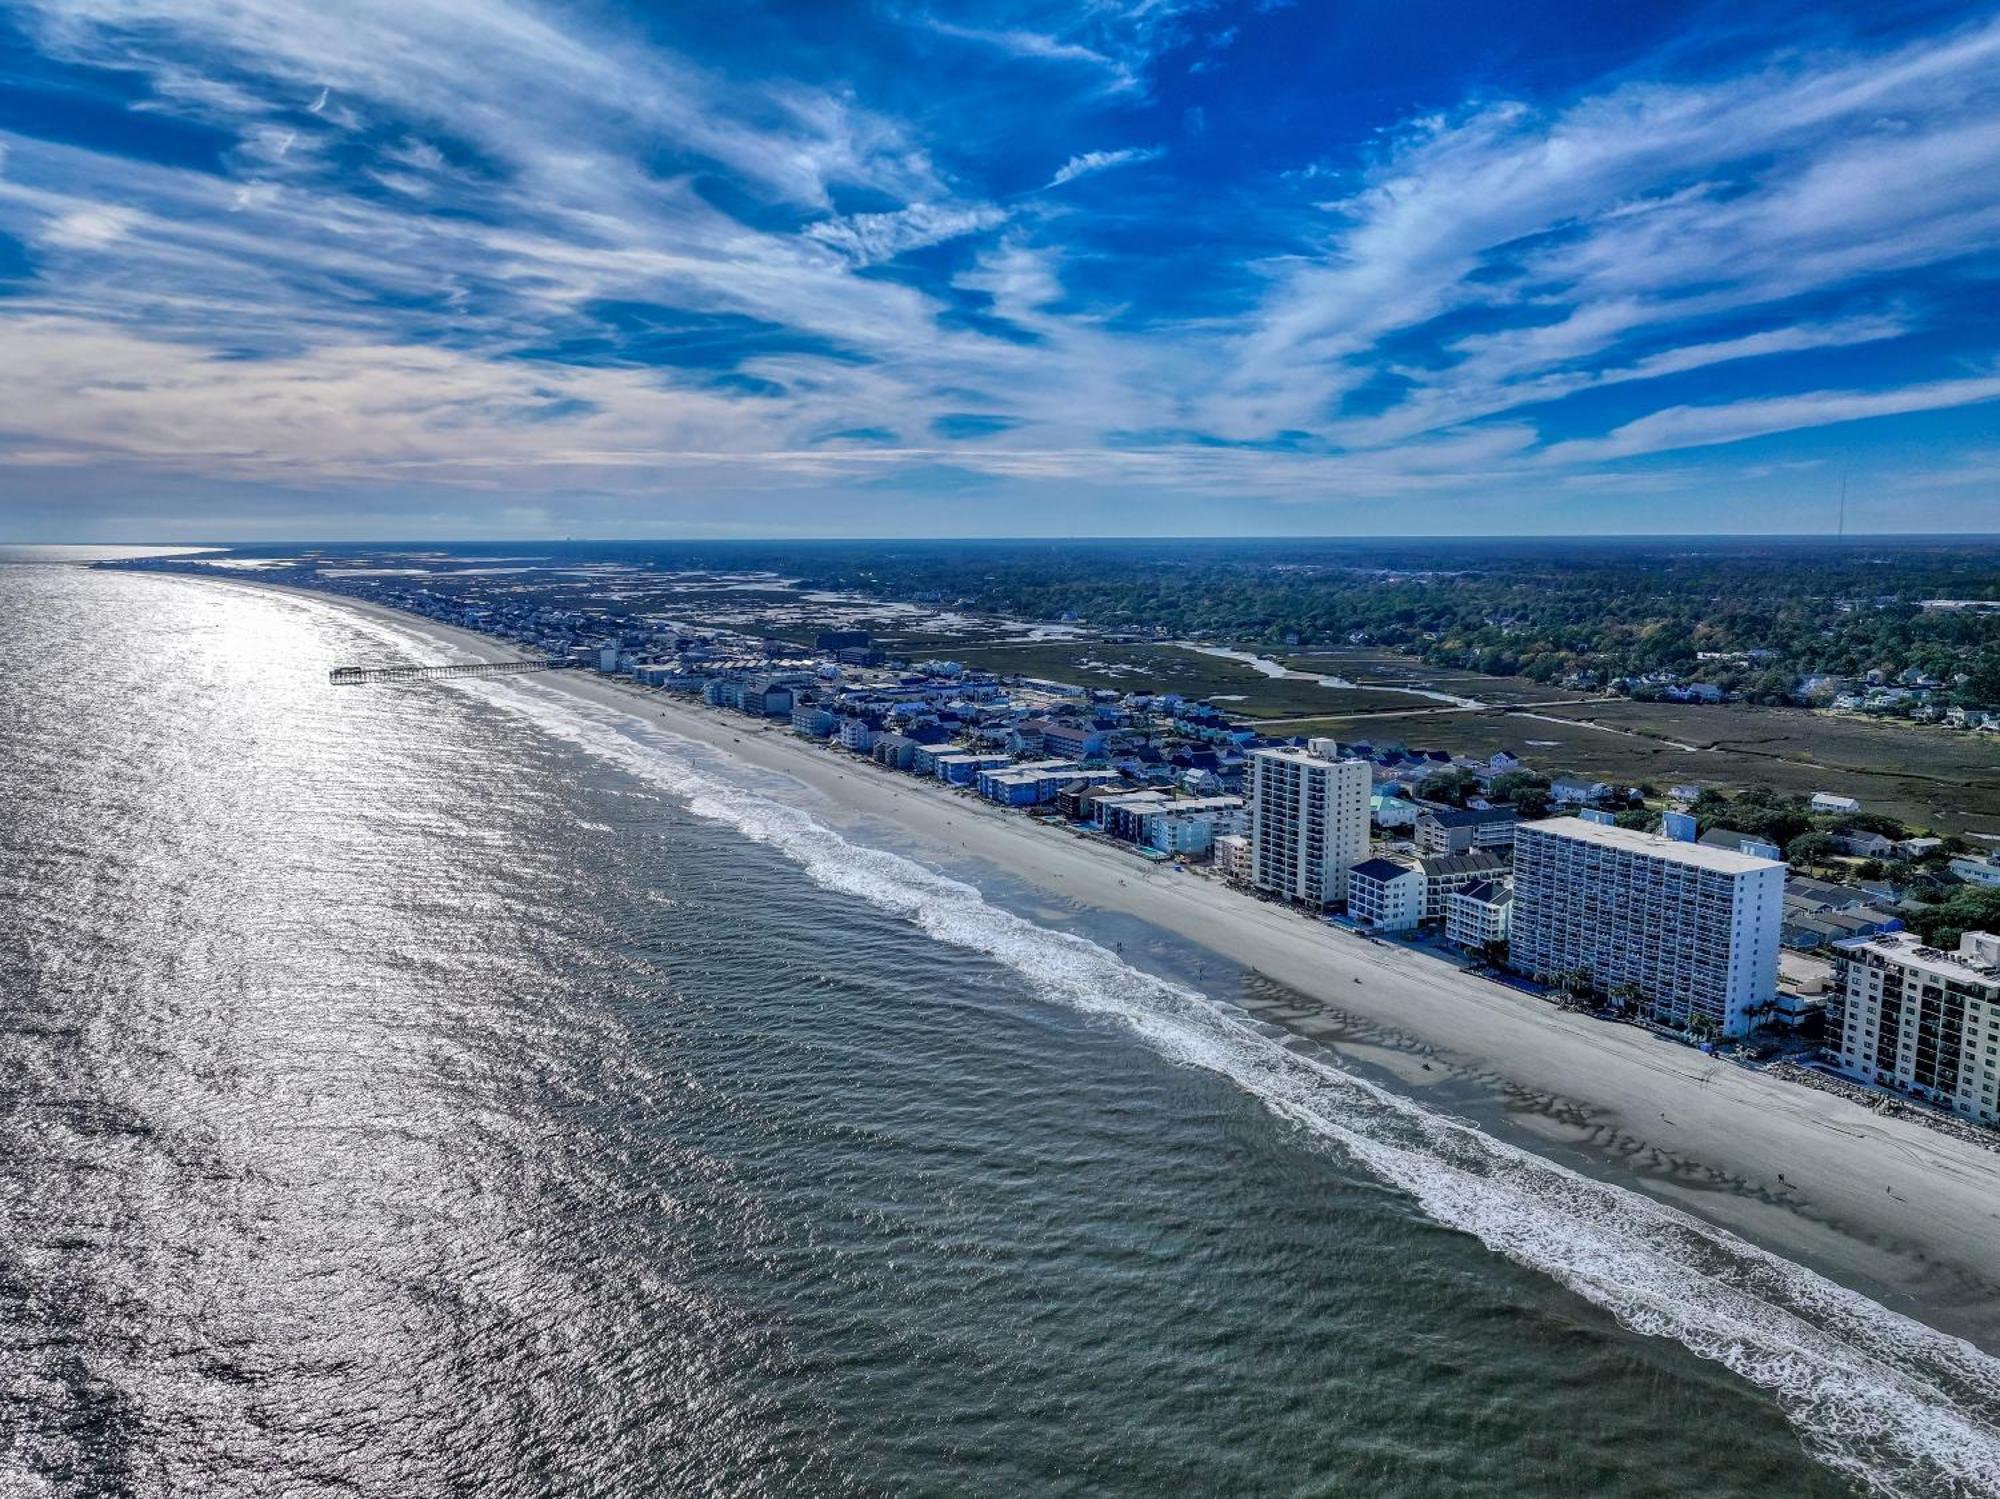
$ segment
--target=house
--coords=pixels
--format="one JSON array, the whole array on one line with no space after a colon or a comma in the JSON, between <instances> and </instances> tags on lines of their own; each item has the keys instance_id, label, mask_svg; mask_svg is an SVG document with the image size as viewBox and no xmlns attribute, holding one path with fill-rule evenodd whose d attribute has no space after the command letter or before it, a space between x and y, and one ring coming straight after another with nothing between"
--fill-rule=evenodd
<instances>
[{"instance_id":1,"label":"house","mask_svg":"<svg viewBox=\"0 0 2000 1499\"><path fill-rule=\"evenodd\" d=\"M1376 792L1370 796L1371 817L1376 826L1385 829L1414 827L1418 819L1419 811L1417 803L1395 795Z\"/></svg>"},{"instance_id":2,"label":"house","mask_svg":"<svg viewBox=\"0 0 2000 1499\"><path fill-rule=\"evenodd\" d=\"M1893 840L1874 832L1843 827L1831 833L1831 844L1835 849L1850 856L1867 859L1884 859L1892 856L1896 847Z\"/></svg>"},{"instance_id":3,"label":"house","mask_svg":"<svg viewBox=\"0 0 2000 1499\"><path fill-rule=\"evenodd\" d=\"M1511 888L1503 882L1479 881L1451 891L1446 900L1446 939L1465 951L1478 952L1507 939L1513 896Z\"/></svg>"},{"instance_id":4,"label":"house","mask_svg":"<svg viewBox=\"0 0 2000 1499\"><path fill-rule=\"evenodd\" d=\"M1984 888L2000 888L2000 863L1991 855L1983 857L1971 855L1962 855L1951 858L1947 864L1951 873L1967 883Z\"/></svg>"},{"instance_id":5,"label":"house","mask_svg":"<svg viewBox=\"0 0 2000 1499\"><path fill-rule=\"evenodd\" d=\"M1415 819L1415 842L1419 853L1439 857L1483 850L1511 849L1519 815L1511 804L1482 808L1424 807Z\"/></svg>"},{"instance_id":6,"label":"house","mask_svg":"<svg viewBox=\"0 0 2000 1499\"><path fill-rule=\"evenodd\" d=\"M1943 847L1943 840L1935 837L1915 837L1897 841L1894 846L1894 853L1899 859L1910 860L1921 859Z\"/></svg>"},{"instance_id":7,"label":"house","mask_svg":"<svg viewBox=\"0 0 2000 1499\"><path fill-rule=\"evenodd\" d=\"M868 720L858 717L848 717L841 721L838 730L838 740L842 747L851 751L864 754L871 750L878 731Z\"/></svg>"},{"instance_id":8,"label":"house","mask_svg":"<svg viewBox=\"0 0 2000 1499\"><path fill-rule=\"evenodd\" d=\"M1383 931L1415 930L1423 916L1425 877L1420 868L1389 859L1376 857L1361 861L1348 869L1347 914L1362 926Z\"/></svg>"},{"instance_id":9,"label":"house","mask_svg":"<svg viewBox=\"0 0 2000 1499\"><path fill-rule=\"evenodd\" d=\"M1796 906L1812 914L1828 911L1858 908L1870 903L1865 894L1851 887L1801 876L1791 876L1784 883L1784 900L1788 908Z\"/></svg>"},{"instance_id":10,"label":"house","mask_svg":"<svg viewBox=\"0 0 2000 1499\"><path fill-rule=\"evenodd\" d=\"M1552 783L1550 789L1551 800L1557 805L1568 806L1594 806L1609 797L1611 788L1603 783L1572 778L1557 778Z\"/></svg>"},{"instance_id":11,"label":"house","mask_svg":"<svg viewBox=\"0 0 2000 1499\"><path fill-rule=\"evenodd\" d=\"M1861 803L1855 798L1823 791L1813 792L1809 800L1810 811L1821 813L1853 813L1861 810Z\"/></svg>"}]
</instances>

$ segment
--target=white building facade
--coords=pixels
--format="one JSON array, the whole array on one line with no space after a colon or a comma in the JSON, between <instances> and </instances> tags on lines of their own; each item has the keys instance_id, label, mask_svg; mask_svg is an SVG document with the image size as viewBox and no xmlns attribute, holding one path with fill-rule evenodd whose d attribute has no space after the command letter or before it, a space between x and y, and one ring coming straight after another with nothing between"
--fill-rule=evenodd
<instances>
[{"instance_id":1,"label":"white building facade","mask_svg":"<svg viewBox=\"0 0 2000 1499\"><path fill-rule=\"evenodd\" d=\"M1249 754L1248 832L1252 851L1252 886L1321 910L1345 899L1347 869L1369 856L1371 769L1366 760L1337 758L1337 745L1331 739L1314 739L1307 748L1260 749Z\"/></svg>"},{"instance_id":2,"label":"white building facade","mask_svg":"<svg viewBox=\"0 0 2000 1499\"><path fill-rule=\"evenodd\" d=\"M1348 872L1348 917L1368 929L1383 931L1407 931L1417 929L1423 913L1426 882L1421 869L1398 861L1372 857L1355 864Z\"/></svg>"},{"instance_id":3,"label":"white building facade","mask_svg":"<svg viewBox=\"0 0 2000 1499\"><path fill-rule=\"evenodd\" d=\"M1764 1005L1775 1001L1785 865L1778 861L1580 819L1561 818L1521 825L1516 836L1509 964L1544 983L1581 973L1598 994L1634 985L1643 1009L1661 1019L1686 1024L1705 1021L1725 1036L1744 1034Z\"/></svg>"},{"instance_id":4,"label":"white building facade","mask_svg":"<svg viewBox=\"0 0 2000 1499\"><path fill-rule=\"evenodd\" d=\"M1448 941L1464 950L1476 952L1509 939L1512 889L1499 882L1481 882L1451 891L1445 901L1445 933Z\"/></svg>"},{"instance_id":5,"label":"white building facade","mask_svg":"<svg viewBox=\"0 0 2000 1499\"><path fill-rule=\"evenodd\" d=\"M1915 934L1898 932L1839 945L1836 978L1840 1016L1827 1015L1841 1071L1861 1081L1902 1090L1985 1124L2000 1123L2000 936L1979 932L1965 933L1956 952L1927 948Z\"/></svg>"},{"instance_id":6,"label":"white building facade","mask_svg":"<svg viewBox=\"0 0 2000 1499\"><path fill-rule=\"evenodd\" d=\"M1423 906L1420 919L1430 924L1443 923L1447 917L1447 901L1452 892L1476 884L1505 878L1509 867L1504 860L1490 851L1481 850L1470 853L1418 859L1418 865L1424 877Z\"/></svg>"}]
</instances>

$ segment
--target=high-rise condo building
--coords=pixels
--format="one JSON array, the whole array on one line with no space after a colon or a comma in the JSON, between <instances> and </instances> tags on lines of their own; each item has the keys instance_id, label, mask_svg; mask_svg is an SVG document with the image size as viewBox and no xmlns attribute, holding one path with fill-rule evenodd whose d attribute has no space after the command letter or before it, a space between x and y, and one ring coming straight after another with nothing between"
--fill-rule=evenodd
<instances>
[{"instance_id":1,"label":"high-rise condo building","mask_svg":"<svg viewBox=\"0 0 2000 1499\"><path fill-rule=\"evenodd\" d=\"M1510 920L1510 965L1546 983L1576 982L1609 997L1636 990L1638 1008L1663 1020L1687 1024L1709 1023L1722 1035L1741 1035L1775 996L1785 864L1736 851L1573 818L1521 824L1515 837L1514 898Z\"/></svg>"},{"instance_id":2,"label":"high-rise condo building","mask_svg":"<svg viewBox=\"0 0 2000 1499\"><path fill-rule=\"evenodd\" d=\"M1308 746L1255 750L1249 757L1248 831L1251 842L1251 880L1252 886L1319 909L1345 899L1348 868L1369 856L1371 768L1364 760L1339 758L1335 740L1313 739Z\"/></svg>"},{"instance_id":3,"label":"high-rise condo building","mask_svg":"<svg viewBox=\"0 0 2000 1499\"><path fill-rule=\"evenodd\" d=\"M1827 1019L1840 1070L1862 1081L1900 1089L1985 1123L2000 1123L2000 936L1974 931L1963 935L1955 952L1926 947L1914 933L1892 933L1836 945L1838 986Z\"/></svg>"}]
</instances>

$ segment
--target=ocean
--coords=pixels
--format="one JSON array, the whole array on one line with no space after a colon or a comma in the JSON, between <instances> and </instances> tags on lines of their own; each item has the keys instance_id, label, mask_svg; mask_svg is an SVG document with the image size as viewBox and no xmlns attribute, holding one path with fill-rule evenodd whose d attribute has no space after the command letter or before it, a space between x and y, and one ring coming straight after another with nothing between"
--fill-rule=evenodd
<instances>
[{"instance_id":1,"label":"ocean","mask_svg":"<svg viewBox=\"0 0 2000 1499\"><path fill-rule=\"evenodd\" d=\"M1232 975L1202 992L1079 921L1045 925L1020 897L813 819L781 781L533 681L329 690L331 665L438 648L330 604L216 582L27 562L0 574L0 1495L1522 1495L1938 1495L2000 1492L2000 1363L1642 1198L1541 1163L1337 1069L1233 1009Z\"/></svg>"}]
</instances>

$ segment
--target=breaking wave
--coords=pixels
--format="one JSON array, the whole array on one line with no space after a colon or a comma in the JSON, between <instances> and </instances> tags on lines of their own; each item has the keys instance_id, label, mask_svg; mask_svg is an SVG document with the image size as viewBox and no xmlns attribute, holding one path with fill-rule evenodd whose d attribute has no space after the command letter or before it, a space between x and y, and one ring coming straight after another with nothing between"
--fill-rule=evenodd
<instances>
[{"instance_id":1,"label":"breaking wave","mask_svg":"<svg viewBox=\"0 0 2000 1499\"><path fill-rule=\"evenodd\" d=\"M1769 1393L1819 1461L1875 1492L1893 1495L2000 1495L2000 1360L1713 1226L1632 1191L1590 1179L1349 1074L1248 1014L1134 967L1088 938L1039 926L987 901L976 888L897 854L855 843L798 809L754 788L715 751L639 717L518 678L460 684L582 751L631 773L706 819L725 824L792 860L814 881L907 921L936 940L1005 964L1045 999L1124 1026L1166 1059L1222 1075L1288 1123L1346 1153L1413 1198L1434 1221L1469 1233L1509 1259L1550 1276L1638 1333L1672 1339Z\"/></svg>"}]
</instances>

